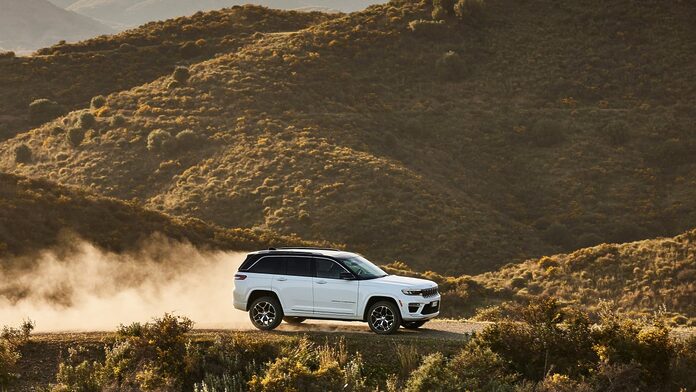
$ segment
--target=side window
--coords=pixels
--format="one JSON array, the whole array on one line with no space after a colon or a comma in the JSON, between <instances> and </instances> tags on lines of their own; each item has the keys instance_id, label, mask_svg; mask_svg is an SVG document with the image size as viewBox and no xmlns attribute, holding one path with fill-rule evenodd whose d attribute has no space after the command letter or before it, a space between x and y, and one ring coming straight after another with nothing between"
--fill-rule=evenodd
<instances>
[{"instance_id":1,"label":"side window","mask_svg":"<svg viewBox=\"0 0 696 392\"><path fill-rule=\"evenodd\" d=\"M276 257L266 257L261 259L253 265L249 271L254 273L277 274L285 274L285 262L284 258Z\"/></svg>"},{"instance_id":2,"label":"side window","mask_svg":"<svg viewBox=\"0 0 696 392\"><path fill-rule=\"evenodd\" d=\"M321 278L340 279L340 273L345 271L341 266L331 260L318 258L316 260L315 258L316 277Z\"/></svg>"},{"instance_id":3,"label":"side window","mask_svg":"<svg viewBox=\"0 0 696 392\"><path fill-rule=\"evenodd\" d=\"M287 275L302 276L311 277L312 275L311 267L312 263L312 259L303 257L286 257L287 267Z\"/></svg>"}]
</instances>

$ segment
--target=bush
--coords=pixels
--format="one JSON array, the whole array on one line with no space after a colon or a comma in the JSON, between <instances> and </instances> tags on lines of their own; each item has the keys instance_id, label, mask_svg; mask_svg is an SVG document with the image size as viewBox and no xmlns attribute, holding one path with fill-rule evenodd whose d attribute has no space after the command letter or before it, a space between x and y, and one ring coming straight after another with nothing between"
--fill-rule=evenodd
<instances>
[{"instance_id":1,"label":"bush","mask_svg":"<svg viewBox=\"0 0 696 392\"><path fill-rule=\"evenodd\" d=\"M188 68L181 66L177 66L179 67L176 67L172 74L172 78L176 81L182 84L187 82L190 76L190 73Z\"/></svg>"},{"instance_id":2,"label":"bush","mask_svg":"<svg viewBox=\"0 0 696 392\"><path fill-rule=\"evenodd\" d=\"M91 109L98 109L104 107L106 104L106 99L104 96L100 95L92 98L90 105Z\"/></svg>"},{"instance_id":3,"label":"bush","mask_svg":"<svg viewBox=\"0 0 696 392\"><path fill-rule=\"evenodd\" d=\"M479 21L483 15L484 7L484 0L457 0L454 6L454 13L460 20Z\"/></svg>"},{"instance_id":4,"label":"bush","mask_svg":"<svg viewBox=\"0 0 696 392\"><path fill-rule=\"evenodd\" d=\"M459 54L453 51L448 51L439 58L436 63L436 69L439 77L444 80L451 81L459 80L465 73L465 63Z\"/></svg>"},{"instance_id":5,"label":"bush","mask_svg":"<svg viewBox=\"0 0 696 392\"><path fill-rule=\"evenodd\" d=\"M126 125L127 122L125 117L123 115L117 114L111 118L110 125L113 127L120 127Z\"/></svg>"},{"instance_id":6,"label":"bush","mask_svg":"<svg viewBox=\"0 0 696 392\"><path fill-rule=\"evenodd\" d=\"M428 38L438 38L444 35L446 31L446 26L445 22L441 21L436 21L426 20L420 19L422 20L416 20L409 22L409 29L418 35Z\"/></svg>"},{"instance_id":7,"label":"bush","mask_svg":"<svg viewBox=\"0 0 696 392\"><path fill-rule=\"evenodd\" d=\"M32 150L25 144L20 144L19 146L15 147L14 151L15 161L17 163L27 163L31 162L32 156Z\"/></svg>"},{"instance_id":8,"label":"bush","mask_svg":"<svg viewBox=\"0 0 696 392\"><path fill-rule=\"evenodd\" d=\"M197 147L202 141L200 137L196 133L191 130L185 130L178 133L175 138L177 147L178 148L183 150Z\"/></svg>"},{"instance_id":9,"label":"bush","mask_svg":"<svg viewBox=\"0 0 696 392\"><path fill-rule=\"evenodd\" d=\"M15 52L11 51L0 51L0 59L14 59L16 56Z\"/></svg>"},{"instance_id":10,"label":"bush","mask_svg":"<svg viewBox=\"0 0 696 392\"><path fill-rule=\"evenodd\" d=\"M198 43L191 41L189 41L182 44L179 48L179 52L182 58L186 59L190 59L199 56L202 52L202 47L196 44Z\"/></svg>"},{"instance_id":11,"label":"bush","mask_svg":"<svg viewBox=\"0 0 696 392\"><path fill-rule=\"evenodd\" d=\"M95 117L92 113L88 112L82 112L79 117L78 121L78 125L81 129L86 130L91 129L95 126L97 122Z\"/></svg>"},{"instance_id":12,"label":"bush","mask_svg":"<svg viewBox=\"0 0 696 392\"><path fill-rule=\"evenodd\" d=\"M433 0L433 8L432 15L433 19L438 20L444 19L446 17L454 14L454 4L455 0Z\"/></svg>"},{"instance_id":13,"label":"bush","mask_svg":"<svg viewBox=\"0 0 696 392\"><path fill-rule=\"evenodd\" d=\"M166 314L161 318L145 324L136 323L126 326L120 326L116 335L116 342L112 348L107 348L104 363L94 363L84 362L77 364L69 363L60 365L55 391L66 391L136 390L145 391L178 390L190 389L193 383L191 381L192 370L189 366L196 356L190 349L185 336L193 327L193 322L186 318Z\"/></svg>"},{"instance_id":14,"label":"bush","mask_svg":"<svg viewBox=\"0 0 696 392\"><path fill-rule=\"evenodd\" d=\"M85 137L85 132L83 129L77 128L70 128L66 134L67 142L68 140L69 144L75 147L79 146L83 141Z\"/></svg>"},{"instance_id":15,"label":"bush","mask_svg":"<svg viewBox=\"0 0 696 392\"><path fill-rule=\"evenodd\" d=\"M262 376L254 375L248 385L250 391L276 392L289 391L335 391L342 390L344 386L345 374L338 360L330 349L315 350L313 345L304 337L295 348L270 364ZM320 355L322 351L329 355Z\"/></svg>"},{"instance_id":16,"label":"bush","mask_svg":"<svg viewBox=\"0 0 696 392\"><path fill-rule=\"evenodd\" d=\"M453 358L448 366L456 377L461 385L465 386L467 390L485 392L487 391L494 392L510 390L512 385L519 376L508 371L506 362L489 348L475 343L465 345L464 349Z\"/></svg>"},{"instance_id":17,"label":"bush","mask_svg":"<svg viewBox=\"0 0 696 392\"><path fill-rule=\"evenodd\" d=\"M147 149L154 152L168 152L172 150L175 146L175 141L170 133L161 129L157 129L149 133L147 140Z\"/></svg>"},{"instance_id":18,"label":"bush","mask_svg":"<svg viewBox=\"0 0 696 392\"><path fill-rule=\"evenodd\" d=\"M61 107L57 102L46 99L38 99L29 104L29 115L30 119L34 124L43 123L54 119L60 115L63 109Z\"/></svg>"},{"instance_id":19,"label":"bush","mask_svg":"<svg viewBox=\"0 0 696 392\"><path fill-rule=\"evenodd\" d=\"M0 335L0 390L8 390L14 384L18 377L18 363L21 357L19 350L27 341L35 325L30 321L26 321L18 328L13 328L4 326Z\"/></svg>"},{"instance_id":20,"label":"bush","mask_svg":"<svg viewBox=\"0 0 696 392\"><path fill-rule=\"evenodd\" d=\"M412 374L406 384L404 391L409 392L451 391L455 391L459 390L458 383L454 374L446 364L444 356L440 353L435 353L429 355L424 358L422 363Z\"/></svg>"}]
</instances>

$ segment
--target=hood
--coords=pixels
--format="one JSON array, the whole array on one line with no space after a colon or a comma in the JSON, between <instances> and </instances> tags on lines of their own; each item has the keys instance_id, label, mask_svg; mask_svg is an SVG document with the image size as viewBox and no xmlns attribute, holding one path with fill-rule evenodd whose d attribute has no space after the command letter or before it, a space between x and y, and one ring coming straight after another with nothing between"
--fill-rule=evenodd
<instances>
[{"instance_id":1,"label":"hood","mask_svg":"<svg viewBox=\"0 0 696 392\"><path fill-rule=\"evenodd\" d=\"M407 277L393 275L389 275L384 277L373 279L366 281L367 282L375 284L385 284L396 285L401 286L405 288L415 288L419 289L437 287L436 283L429 280Z\"/></svg>"}]
</instances>

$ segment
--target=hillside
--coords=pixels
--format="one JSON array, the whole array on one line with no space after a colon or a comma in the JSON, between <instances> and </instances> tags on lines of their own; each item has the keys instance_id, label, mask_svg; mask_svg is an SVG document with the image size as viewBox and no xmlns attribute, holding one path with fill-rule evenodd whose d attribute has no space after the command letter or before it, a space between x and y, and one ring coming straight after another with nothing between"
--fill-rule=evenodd
<instances>
[{"instance_id":1,"label":"hillside","mask_svg":"<svg viewBox=\"0 0 696 392\"><path fill-rule=\"evenodd\" d=\"M88 17L65 10L45 0L0 0L0 7L0 50L14 51L23 50L32 50L57 43L62 40L69 41L75 41L99 35L114 32L111 28Z\"/></svg>"},{"instance_id":2,"label":"hillside","mask_svg":"<svg viewBox=\"0 0 696 392\"><path fill-rule=\"evenodd\" d=\"M151 81L165 74L170 74L177 64L186 64L211 58L218 53L232 52L258 38L254 33L264 33L294 31L325 20L332 16L320 13L306 13L269 10L261 7L244 6L160 22L155 22L115 35L99 37L72 44L61 44L39 50L37 56L0 60L0 85L7 87L0 90L0 141L80 107L88 106L92 97L128 89ZM56 103L47 108L31 113L30 104L37 99L47 99Z\"/></svg>"},{"instance_id":3,"label":"hillside","mask_svg":"<svg viewBox=\"0 0 696 392\"><path fill-rule=\"evenodd\" d=\"M514 304L526 304L542 297L559 299L563 304L587 310L595 316L605 306L636 319L652 316L656 313L676 324L696 326L696 229L674 237L652 239L620 244L604 244L568 253L528 260L522 263L510 263L498 270L474 276L446 276L433 272L416 272L403 262L395 262L384 267L390 273L430 279L438 282L444 301L449 305L443 309L445 317L471 317L476 314L485 320L514 310Z\"/></svg>"},{"instance_id":4,"label":"hillside","mask_svg":"<svg viewBox=\"0 0 696 392\"><path fill-rule=\"evenodd\" d=\"M361 10L370 5L381 1L369 0L262 0L251 1L229 0L80 0L72 2L68 7L69 10L98 19L125 26L134 26L149 22L194 14L199 11L207 11L244 4L254 4L272 8L289 10L310 7L324 7L346 12Z\"/></svg>"},{"instance_id":5,"label":"hillside","mask_svg":"<svg viewBox=\"0 0 696 392\"><path fill-rule=\"evenodd\" d=\"M409 2L377 6L319 24L294 34L268 34L234 51L194 65L173 84L170 76L108 97L95 122L80 110L49 124L4 142L0 147L1 169L89 187L94 192L129 200L176 215L193 216L228 227L259 227L307 238L340 242L381 262L402 258L415 268L455 274L488 271L506 263L607 242L623 242L684 232L696 223L694 132L696 81L691 65L696 61L696 7L691 2L623 0L611 3L538 0L514 3L491 0L482 13L436 23L431 20L431 5ZM30 163L16 164L15 149L24 144L32 151ZM85 134L83 141L71 144L66 134Z\"/></svg>"},{"instance_id":6,"label":"hillside","mask_svg":"<svg viewBox=\"0 0 696 392\"><path fill-rule=\"evenodd\" d=\"M543 295L559 298L573 304L595 310L602 300L610 301L620 310L634 315L647 316L661 309L669 314L674 314L693 318L696 326L696 229L675 237L654 239L622 244L604 244L567 254L545 257L516 265L508 265L500 270L479 276L475 279L490 288L510 291L513 297L528 300L534 296Z\"/></svg>"},{"instance_id":7,"label":"hillside","mask_svg":"<svg viewBox=\"0 0 696 392\"><path fill-rule=\"evenodd\" d=\"M105 249L116 251L135 249L156 233L173 240L189 242L202 248L241 250L254 250L275 244L304 243L298 239L279 236L269 232L240 229L222 229L197 220L172 218L164 214L144 209L134 204L111 198L100 197L75 189L56 185L46 181L26 179L18 176L0 173L0 256L19 255L45 250L55 245L68 243L63 240L75 235ZM0 268L12 267L5 263L1 263Z\"/></svg>"}]
</instances>

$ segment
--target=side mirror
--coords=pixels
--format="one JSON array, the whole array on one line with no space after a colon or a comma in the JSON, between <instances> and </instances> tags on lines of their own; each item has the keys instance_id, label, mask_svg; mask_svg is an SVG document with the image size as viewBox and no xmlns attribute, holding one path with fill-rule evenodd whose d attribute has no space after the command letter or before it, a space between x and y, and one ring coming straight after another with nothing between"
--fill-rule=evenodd
<instances>
[{"instance_id":1,"label":"side mirror","mask_svg":"<svg viewBox=\"0 0 696 392\"><path fill-rule=\"evenodd\" d=\"M349 272L341 272L340 275L340 279L345 280L353 280L355 279L353 275Z\"/></svg>"}]
</instances>

